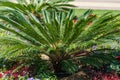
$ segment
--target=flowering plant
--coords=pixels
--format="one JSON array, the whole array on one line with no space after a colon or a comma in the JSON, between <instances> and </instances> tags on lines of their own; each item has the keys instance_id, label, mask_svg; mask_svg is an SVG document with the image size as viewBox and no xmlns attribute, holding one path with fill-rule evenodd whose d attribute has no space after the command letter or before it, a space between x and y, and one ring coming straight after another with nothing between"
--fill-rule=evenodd
<instances>
[{"instance_id":1,"label":"flowering plant","mask_svg":"<svg viewBox=\"0 0 120 80\"><path fill-rule=\"evenodd\" d=\"M16 80L20 77L22 76L26 76L30 74L29 73L28 67L24 66L18 69L17 70L18 66L16 65L15 65L10 69L0 73L0 78L7 78L5 77L14 78L12 79Z\"/></svg>"}]
</instances>

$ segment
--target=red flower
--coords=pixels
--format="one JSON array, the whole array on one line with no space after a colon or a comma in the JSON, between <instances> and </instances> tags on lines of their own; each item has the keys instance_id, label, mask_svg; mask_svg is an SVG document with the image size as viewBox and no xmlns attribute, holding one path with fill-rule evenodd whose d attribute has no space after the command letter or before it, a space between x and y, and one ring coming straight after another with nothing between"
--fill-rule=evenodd
<instances>
[{"instance_id":1,"label":"red flower","mask_svg":"<svg viewBox=\"0 0 120 80\"><path fill-rule=\"evenodd\" d=\"M22 67L21 71L22 70L23 71L27 71L28 70L27 67Z\"/></svg>"},{"instance_id":2,"label":"red flower","mask_svg":"<svg viewBox=\"0 0 120 80\"><path fill-rule=\"evenodd\" d=\"M4 74L8 75L12 74L12 70L8 70L10 71L5 71Z\"/></svg>"},{"instance_id":3,"label":"red flower","mask_svg":"<svg viewBox=\"0 0 120 80\"><path fill-rule=\"evenodd\" d=\"M18 74L16 73L11 74L15 77L13 78L18 78Z\"/></svg>"},{"instance_id":4,"label":"red flower","mask_svg":"<svg viewBox=\"0 0 120 80\"><path fill-rule=\"evenodd\" d=\"M114 79L115 80L119 80L119 77L118 76L114 76L113 80Z\"/></svg>"},{"instance_id":5,"label":"red flower","mask_svg":"<svg viewBox=\"0 0 120 80\"><path fill-rule=\"evenodd\" d=\"M93 79L91 80L98 80L97 77L93 77Z\"/></svg>"},{"instance_id":6,"label":"red flower","mask_svg":"<svg viewBox=\"0 0 120 80\"><path fill-rule=\"evenodd\" d=\"M0 73L0 78L4 77L3 76L3 73Z\"/></svg>"},{"instance_id":7,"label":"red flower","mask_svg":"<svg viewBox=\"0 0 120 80\"><path fill-rule=\"evenodd\" d=\"M120 61L120 56L117 56L116 59Z\"/></svg>"},{"instance_id":8,"label":"red flower","mask_svg":"<svg viewBox=\"0 0 120 80\"><path fill-rule=\"evenodd\" d=\"M9 76L13 76L14 80L18 80L18 76L24 76L28 74L29 74L29 70L28 67L24 66L18 70L16 71L18 72L13 72L17 67L15 64L11 69L4 72L5 75ZM0 76L2 76L1 74Z\"/></svg>"}]
</instances>

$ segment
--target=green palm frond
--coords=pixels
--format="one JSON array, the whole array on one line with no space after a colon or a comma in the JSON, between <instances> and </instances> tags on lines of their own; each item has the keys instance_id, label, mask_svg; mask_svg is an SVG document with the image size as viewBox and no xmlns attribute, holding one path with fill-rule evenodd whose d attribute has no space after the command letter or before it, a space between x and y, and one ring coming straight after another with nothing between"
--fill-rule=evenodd
<instances>
[{"instance_id":1,"label":"green palm frond","mask_svg":"<svg viewBox=\"0 0 120 80\"><path fill-rule=\"evenodd\" d=\"M0 16L1 19L8 22L8 23L12 25L12 27L7 27L3 25L1 25L1 28L9 31L20 36L22 38L30 42L31 44L40 46L43 45L48 45L48 46L56 48L59 45L57 44L67 45L68 47L72 45L75 45L74 49L75 48L89 48L94 45L98 45L101 44L102 40L101 42L97 42L102 39L103 41L107 40L111 40L113 38L107 39L103 37L105 37L118 33L119 33L119 22L115 21L115 17L119 15L111 16L111 14L107 14L101 17L96 19L96 17L95 16L91 17L88 16L91 14L91 10L89 10L82 16L80 18L75 25L72 21L73 16L72 15L72 11L70 11L66 16L66 13L60 13L58 14L55 12L52 13L52 16L46 11L43 12L44 22L41 23L33 14L29 13L28 17L27 17L22 13L16 10L9 10L9 12L11 12L10 16ZM91 25L88 25L86 24L90 21L93 20ZM19 32L15 31L18 30ZM66 18L63 18L64 17Z\"/></svg>"},{"instance_id":2,"label":"green palm frond","mask_svg":"<svg viewBox=\"0 0 120 80\"><path fill-rule=\"evenodd\" d=\"M98 54L94 54L80 58L79 61L80 59L80 63L85 64L96 67L101 67L105 64L109 64L113 62L115 59L111 54L108 54L100 53Z\"/></svg>"},{"instance_id":3,"label":"green palm frond","mask_svg":"<svg viewBox=\"0 0 120 80\"><path fill-rule=\"evenodd\" d=\"M2 47L3 49L2 48L0 52L3 54L0 54L0 56L6 58L7 59L11 59L12 58L26 56L23 54L30 55L31 53L34 54L39 55L37 54L44 51L41 50L40 52L41 47L37 47L31 44L28 43L30 42L24 41L23 41L20 39L13 37L1 37L0 42L1 49Z\"/></svg>"},{"instance_id":4,"label":"green palm frond","mask_svg":"<svg viewBox=\"0 0 120 80\"><path fill-rule=\"evenodd\" d=\"M58 1L54 0L56 1L52 0L27 0L29 1L23 0L15 0L14 2L12 1L13 2L9 1L0 1L0 7L2 8L6 8L15 9L20 11L26 14L27 14L28 11L35 14L35 15L39 15L37 14L41 13L42 10L53 10L51 9L60 10L69 10L70 7L76 7L72 5L65 2L72 1L70 0L65 1L67 0L56 0Z\"/></svg>"},{"instance_id":5,"label":"green palm frond","mask_svg":"<svg viewBox=\"0 0 120 80\"><path fill-rule=\"evenodd\" d=\"M64 60L61 64L63 70L67 72L72 74L73 73L77 72L78 70L79 69L77 64L70 60L66 61L68 60ZM69 67L68 68L68 66L69 66Z\"/></svg>"},{"instance_id":6,"label":"green palm frond","mask_svg":"<svg viewBox=\"0 0 120 80\"><path fill-rule=\"evenodd\" d=\"M99 47L99 49L102 49L107 48L112 49L114 45L115 47L119 48L120 44L117 44L120 37L119 35L120 33L120 22L118 21L119 17L118 16L120 15L114 15L110 13L107 13L97 18L96 15L92 16L89 16L92 14L92 10L89 10L85 12L82 16L81 15L75 24L73 21L73 17L74 17L72 9L68 12L70 13L53 11L52 12L46 11L47 10L42 11L43 21L41 21L32 13L27 11L27 15L18 10L13 9L10 9L6 10L11 14L5 15L0 15L0 19L6 22L6 24L10 24L7 26L1 22L0 24L0 28L7 31L11 32L15 38L9 37L11 38L1 38L0 43L2 45L7 45L8 43L9 48L5 49L6 50L2 53L1 51L1 57L14 58L15 56L19 57L23 55L27 55L29 53L35 54L35 52L38 54L43 53L41 54L46 54L50 59L52 63L56 64L61 62L65 60L68 60L76 58L79 59L78 56L71 57L75 54L81 51L84 51L89 53L94 45ZM101 64L109 63L110 59L111 61L112 59L111 55L105 54L97 54L95 55L91 55L84 57L80 58L81 62L89 64L97 67L103 65ZM72 66L70 70L71 73L76 71L76 69L72 71ZM104 45L104 48L100 46ZM91 22L91 24L87 23ZM67 64L69 65L69 61Z\"/></svg>"}]
</instances>

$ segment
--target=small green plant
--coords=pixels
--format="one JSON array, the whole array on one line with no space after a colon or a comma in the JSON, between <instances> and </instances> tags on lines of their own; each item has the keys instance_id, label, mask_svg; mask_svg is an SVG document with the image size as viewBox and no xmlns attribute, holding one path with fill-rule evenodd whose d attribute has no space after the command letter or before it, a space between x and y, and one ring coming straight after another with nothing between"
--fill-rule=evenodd
<instances>
[{"instance_id":1,"label":"small green plant","mask_svg":"<svg viewBox=\"0 0 120 80\"><path fill-rule=\"evenodd\" d=\"M108 67L108 68L111 72L112 70L115 71L116 74L120 74L120 61L119 63L120 59L120 56L115 57L118 59L109 65L111 66Z\"/></svg>"},{"instance_id":2,"label":"small green plant","mask_svg":"<svg viewBox=\"0 0 120 80\"><path fill-rule=\"evenodd\" d=\"M6 76L0 79L1 80L15 80L15 78L12 76ZM26 76L20 76L16 79L18 80L27 80L29 78Z\"/></svg>"},{"instance_id":3,"label":"small green plant","mask_svg":"<svg viewBox=\"0 0 120 80\"><path fill-rule=\"evenodd\" d=\"M41 80L57 80L56 74L55 76L53 73L49 72L44 72L39 75L37 76L40 77Z\"/></svg>"}]
</instances>

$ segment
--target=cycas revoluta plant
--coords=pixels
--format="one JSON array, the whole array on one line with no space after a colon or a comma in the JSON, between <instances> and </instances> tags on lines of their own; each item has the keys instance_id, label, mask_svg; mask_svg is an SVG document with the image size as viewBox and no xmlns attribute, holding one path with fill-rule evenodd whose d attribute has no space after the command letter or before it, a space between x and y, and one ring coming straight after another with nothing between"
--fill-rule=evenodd
<instances>
[{"instance_id":1,"label":"cycas revoluta plant","mask_svg":"<svg viewBox=\"0 0 120 80\"><path fill-rule=\"evenodd\" d=\"M4 10L5 8L16 9L26 14L28 12L30 12L36 15L36 16L40 14L42 10L49 10L52 11L50 10L62 11L60 10L64 11L68 11L70 9L68 8L74 7L76 6L67 3L67 2L72 1L74 0L15 0L11 1L11 0L6 1L2 0L4 1L0 1L0 6L4 6L1 8L5 7Z\"/></svg>"},{"instance_id":2,"label":"cycas revoluta plant","mask_svg":"<svg viewBox=\"0 0 120 80\"><path fill-rule=\"evenodd\" d=\"M33 16L35 16L40 20L42 21L43 16L41 12L45 10L49 11L50 12L55 11L59 12L60 11L68 12L70 8L76 7L74 5L67 3L74 0L12 0L14 1L9 0L3 1L5 0L1 0L0 3L0 14L8 15L9 13L10 12L6 10L8 9L12 9L10 10L15 9L21 12L27 16L27 15L29 12L33 14L35 15Z\"/></svg>"},{"instance_id":3,"label":"cycas revoluta plant","mask_svg":"<svg viewBox=\"0 0 120 80\"><path fill-rule=\"evenodd\" d=\"M94 66L98 67L102 65L103 64L108 63L112 61L112 56L109 54L91 54L91 48L95 45L101 49L102 47L100 47L104 44L105 48L109 48L111 49L113 45L119 46L115 40L119 40L119 28L120 24L116 19L117 15L111 15L111 13L107 13L98 18L95 17L97 16L89 16L92 12L93 11L89 10L79 17L78 21L75 23L73 23L73 14L72 10L67 14L63 12L60 13L54 12L50 15L47 11L43 11L44 21L40 22L32 13L29 13L27 17L21 12L17 10L9 10L10 14L11 15L5 15L7 16L0 15L0 19L1 19L7 22L7 24L10 24L9 27L4 26L4 24L0 24L0 28L1 28L15 34L15 35L5 37L1 37L0 40L0 45L5 46L9 45L0 55L1 58L12 59L18 59L23 58L25 59L30 58L28 59L33 58L41 56L41 54L44 54L49 57L49 60L52 64L56 72L63 71L67 71L70 73L76 72L78 70L78 61L80 62L79 63L83 63ZM88 24L91 20L92 22L89 26Z\"/></svg>"},{"instance_id":4,"label":"cycas revoluta plant","mask_svg":"<svg viewBox=\"0 0 120 80\"><path fill-rule=\"evenodd\" d=\"M104 14L98 18L96 18L95 14L94 16L90 16L90 14L93 14L91 10L86 11L82 16L80 16L76 23L73 23L73 12L74 11L70 10L69 13L61 12L57 13L59 12L54 11L50 14L47 10L42 11L43 19L42 23L33 13L27 11L27 16L22 12L17 9L10 9L6 10L11 14L7 15L0 15L0 19L1 19L10 25L6 27L5 24L0 23L0 28L3 29L12 33L12 35L5 36L0 38L0 45L4 47L5 46L7 46L4 51L1 52L0 56L1 58L10 59L21 59L25 60L36 59L34 58L40 59L41 57L40 56L44 54L44 55L48 56L47 62L48 61L50 62L49 63L53 65L53 68L56 74L57 73L63 71L65 71L71 73L78 71L78 68L79 64L85 64L94 66L98 67L111 62L113 58L110 54L100 53L102 54L92 54L93 51L91 52L93 46L97 46L100 49L108 48L112 49L114 44L117 47L119 47L118 43L117 45L117 40L119 40L119 28L120 24L117 19L118 15L113 15L109 13ZM89 21L90 22L92 23L88 25Z\"/></svg>"}]
</instances>

